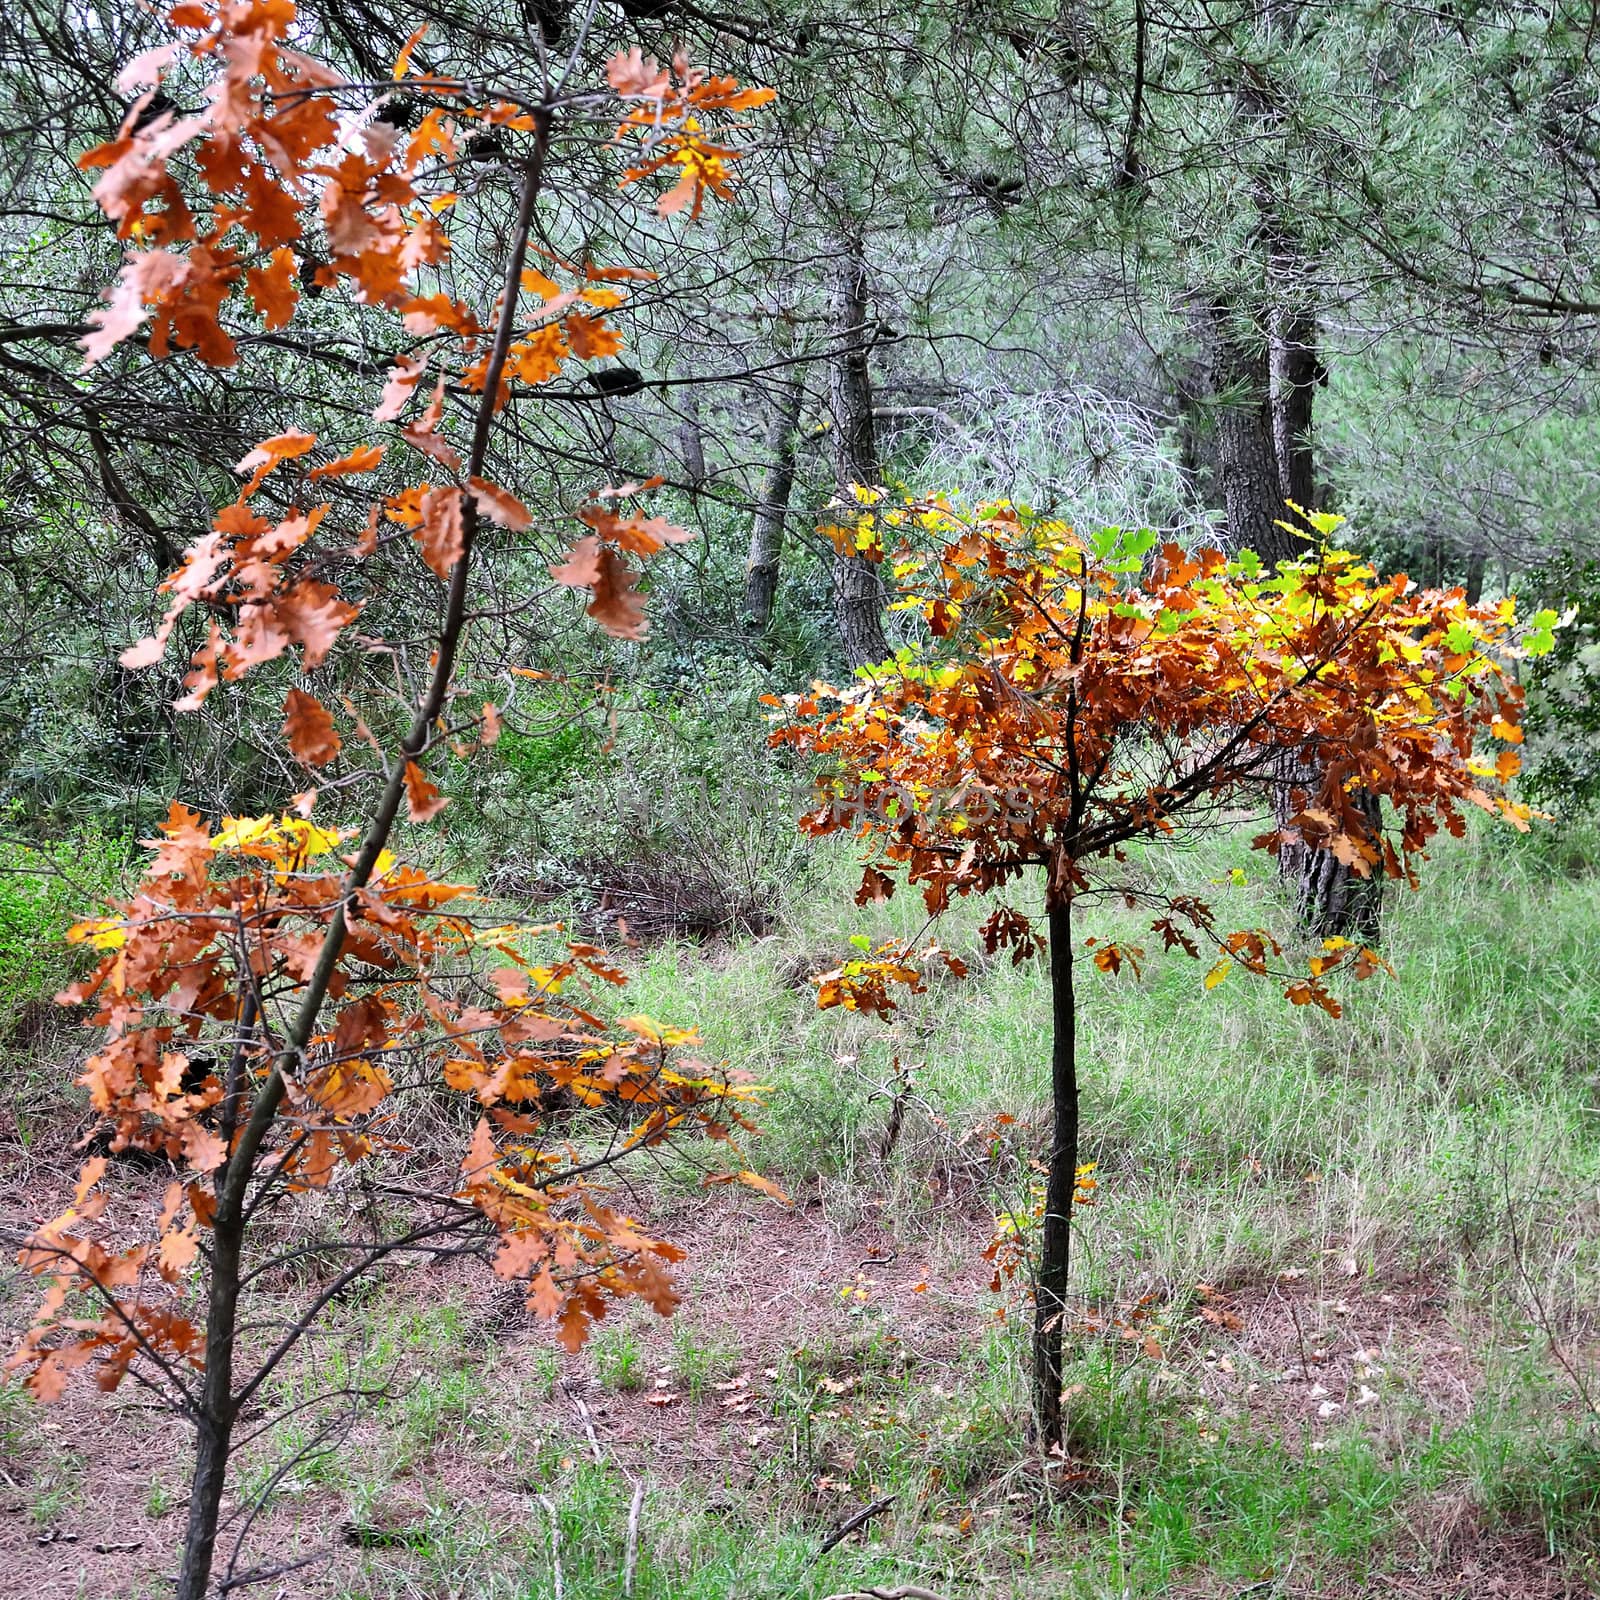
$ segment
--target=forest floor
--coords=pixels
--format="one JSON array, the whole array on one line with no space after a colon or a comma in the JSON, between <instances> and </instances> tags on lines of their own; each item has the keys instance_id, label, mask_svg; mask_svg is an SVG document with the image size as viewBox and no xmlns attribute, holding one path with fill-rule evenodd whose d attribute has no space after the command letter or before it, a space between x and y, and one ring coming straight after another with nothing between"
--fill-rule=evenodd
<instances>
[{"instance_id":1,"label":"forest floor","mask_svg":"<svg viewBox=\"0 0 1600 1600\"><path fill-rule=\"evenodd\" d=\"M1208 995L1186 962L1153 962L1139 981L1088 980L1086 1138L1101 1187L1079 1230L1066 1457L1043 1459L1026 1438L1025 1302L981 1257L999 1211L1026 1201L1041 1126L1042 988L1034 971L995 964L919 998L892 1022L817 1014L796 974L826 966L853 931L890 932L912 908L834 913L844 872L821 876L776 937L708 948L658 946L638 954L630 1007L701 1024L710 1048L774 1085L754 1163L789 1189L792 1207L656 1172L625 1196L626 1208L689 1250L677 1315L616 1313L574 1359L472 1260L395 1271L336 1307L273 1403L293 1406L332 1374L376 1392L319 1452L317 1406L266 1424L241 1461L232 1504L265 1500L243 1543L240 1567L310 1561L244 1593L371 1600L589 1600L631 1594L648 1600L807 1600L873 1584L991 1597L1556 1597L1600 1593L1600 980L1592 970L1600 875L1584 844L1529 846L1477 835L1442 852L1435 882L1393 908L1397 979L1351 991L1341 1022L1291 1010L1272 987L1230 982ZM0 1591L42 1599L169 1594L186 1497L187 1434L131 1384L108 1397L85 1385L45 1410L0 1386ZM64 1203L80 1119L62 1085L80 1040L52 1026L18 1042L0 1113L0 1227L18 1227ZM1148 861L1145 870L1216 884L1238 926L1269 920L1276 886L1230 887L1243 847L1215 840L1203 855ZM34 1290L0 1283L0 1322L24 1322ZM825 1554L831 1531L871 1506L876 1513Z\"/></svg>"}]
</instances>

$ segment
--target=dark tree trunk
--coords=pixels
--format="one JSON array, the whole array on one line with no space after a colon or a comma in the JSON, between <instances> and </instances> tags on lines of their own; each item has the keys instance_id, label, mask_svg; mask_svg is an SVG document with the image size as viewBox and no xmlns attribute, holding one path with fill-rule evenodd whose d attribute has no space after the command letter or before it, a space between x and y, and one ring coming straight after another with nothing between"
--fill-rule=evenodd
<instances>
[{"instance_id":1,"label":"dark tree trunk","mask_svg":"<svg viewBox=\"0 0 1600 1600\"><path fill-rule=\"evenodd\" d=\"M1226 516L1229 540L1234 549L1250 548L1268 564L1297 556L1296 541L1278 524L1285 516L1272 398L1270 342L1259 327L1240 321L1223 302L1211 307L1211 370L1215 417L1218 487Z\"/></svg>"},{"instance_id":2,"label":"dark tree trunk","mask_svg":"<svg viewBox=\"0 0 1600 1600\"><path fill-rule=\"evenodd\" d=\"M1469 605L1477 605L1481 598L1486 571L1487 555L1482 550L1469 553L1464 581L1465 597Z\"/></svg>"},{"instance_id":3,"label":"dark tree trunk","mask_svg":"<svg viewBox=\"0 0 1600 1600\"><path fill-rule=\"evenodd\" d=\"M1305 805L1316 805L1324 777L1318 765L1303 752L1286 751L1279 757L1275 778L1274 809L1277 826L1292 836L1279 852L1279 867L1284 878L1295 887L1298 916L1308 931L1318 938L1343 937L1374 945L1379 937L1384 878L1381 866L1374 866L1366 877L1358 874L1327 848L1316 848L1299 838L1294 819ZM1382 812L1375 796L1358 789L1349 796L1372 840L1379 838Z\"/></svg>"},{"instance_id":4,"label":"dark tree trunk","mask_svg":"<svg viewBox=\"0 0 1600 1600\"><path fill-rule=\"evenodd\" d=\"M1188 318L1194 337L1194 348L1175 350L1167 362L1172 390L1180 470L1191 492L1202 496L1210 490L1216 478L1215 445L1210 414L1211 383L1208 369L1211 337L1207 313L1189 306Z\"/></svg>"},{"instance_id":5,"label":"dark tree trunk","mask_svg":"<svg viewBox=\"0 0 1600 1600\"><path fill-rule=\"evenodd\" d=\"M1281 498L1309 511L1315 507L1314 453L1312 442L1312 426L1315 389L1322 372L1318 359L1316 318L1295 312L1282 317L1275 358L1274 428Z\"/></svg>"},{"instance_id":6,"label":"dark tree trunk","mask_svg":"<svg viewBox=\"0 0 1600 1600\"><path fill-rule=\"evenodd\" d=\"M797 378L786 381L772 410L767 429L768 465L761 496L753 518L745 583L746 624L751 633L762 634L770 622L780 573L784 528L795 475L796 434L802 405L803 385Z\"/></svg>"},{"instance_id":7,"label":"dark tree trunk","mask_svg":"<svg viewBox=\"0 0 1600 1600\"><path fill-rule=\"evenodd\" d=\"M881 477L872 407L872 392L867 350L868 316L866 273L859 240L844 244L835 263L832 288L831 331L835 344L845 350L830 363L830 400L835 448L836 493L848 508L855 506L851 485L876 486ZM853 552L836 553L832 573L836 620L846 655L852 668L879 662L891 654L882 627L884 594L877 563Z\"/></svg>"},{"instance_id":8,"label":"dark tree trunk","mask_svg":"<svg viewBox=\"0 0 1600 1600\"><path fill-rule=\"evenodd\" d=\"M205 1370L196 1427L196 1457L176 1600L204 1600L208 1590L231 1449L231 1435L234 1422L233 1369L244 1228L242 1192L234 1203L229 1189L222 1189L213 1228L205 1341Z\"/></svg>"},{"instance_id":9,"label":"dark tree trunk","mask_svg":"<svg viewBox=\"0 0 1600 1600\"><path fill-rule=\"evenodd\" d=\"M1072 1212L1078 1163L1079 1103L1076 1052L1076 1025L1070 901L1048 911L1050 985L1052 1006L1051 1091L1053 1122L1038 1273L1033 1341L1033 1400L1039 1442L1047 1452L1063 1443L1062 1381L1066 1293L1070 1268Z\"/></svg>"},{"instance_id":10,"label":"dark tree trunk","mask_svg":"<svg viewBox=\"0 0 1600 1600\"><path fill-rule=\"evenodd\" d=\"M1315 376L1296 395L1296 408L1303 408L1305 428L1285 428L1279 420L1290 408L1273 404L1270 343L1258 328L1243 332L1224 306L1215 306L1212 313L1213 379L1216 391L1219 485L1233 545L1252 548L1268 563L1297 558L1312 548L1276 523L1290 517L1284 502L1294 481L1309 484L1312 474L1309 423ZM1363 879L1329 852L1292 837L1279 854L1280 873L1292 885L1305 926L1322 937L1344 936L1372 943L1377 937L1383 880L1379 872ZM1321 773L1298 752L1288 750L1279 759L1271 779L1277 828L1296 836L1297 795L1314 795L1321 789ZM1280 440L1295 447L1289 458L1279 458ZM1303 327L1299 344L1311 343Z\"/></svg>"}]
</instances>

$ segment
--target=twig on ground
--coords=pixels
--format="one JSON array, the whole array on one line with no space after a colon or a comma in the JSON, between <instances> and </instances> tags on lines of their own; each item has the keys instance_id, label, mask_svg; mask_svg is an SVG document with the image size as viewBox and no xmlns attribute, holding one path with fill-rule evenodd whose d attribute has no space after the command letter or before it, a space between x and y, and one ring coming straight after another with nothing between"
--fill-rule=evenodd
<instances>
[{"instance_id":1,"label":"twig on ground","mask_svg":"<svg viewBox=\"0 0 1600 1600\"><path fill-rule=\"evenodd\" d=\"M891 1495L876 1500L841 1523L821 1546L817 1554L817 1560L829 1552L851 1534L866 1525L889 1508L898 1496ZM905 1594L910 1595L914 1592L907 1590Z\"/></svg>"},{"instance_id":2,"label":"twig on ground","mask_svg":"<svg viewBox=\"0 0 1600 1600\"><path fill-rule=\"evenodd\" d=\"M623 1584L623 1600L631 1600L633 1589L638 1551L639 1524L644 1494L643 1480L635 1480L633 1487L626 1537Z\"/></svg>"},{"instance_id":3,"label":"twig on ground","mask_svg":"<svg viewBox=\"0 0 1600 1600\"><path fill-rule=\"evenodd\" d=\"M930 1590L916 1586L903 1586L890 1589L876 1587L863 1590L847 1591L825 1597L825 1600L945 1600L941 1596Z\"/></svg>"},{"instance_id":4,"label":"twig on ground","mask_svg":"<svg viewBox=\"0 0 1600 1600\"><path fill-rule=\"evenodd\" d=\"M562 1386L577 1412L586 1433L596 1464L603 1464L604 1453L598 1439L592 1415L584 1401L568 1383Z\"/></svg>"},{"instance_id":5,"label":"twig on ground","mask_svg":"<svg viewBox=\"0 0 1600 1600\"><path fill-rule=\"evenodd\" d=\"M537 1497L549 1520L552 1567L552 1583L554 1600L564 1600L564 1579L560 1551L560 1537L558 1513L554 1502L549 1496L541 1494Z\"/></svg>"},{"instance_id":6,"label":"twig on ground","mask_svg":"<svg viewBox=\"0 0 1600 1600\"><path fill-rule=\"evenodd\" d=\"M1302 1370L1303 1379L1309 1380L1311 1376L1306 1344L1297 1306L1292 1299L1287 1300L1296 1331Z\"/></svg>"}]
</instances>

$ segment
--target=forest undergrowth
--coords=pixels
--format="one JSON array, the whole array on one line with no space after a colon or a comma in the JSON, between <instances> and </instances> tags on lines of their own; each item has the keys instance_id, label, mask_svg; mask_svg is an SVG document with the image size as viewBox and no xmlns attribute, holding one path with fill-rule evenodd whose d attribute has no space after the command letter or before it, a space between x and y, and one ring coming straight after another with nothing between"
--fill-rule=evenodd
<instances>
[{"instance_id":1,"label":"forest undergrowth","mask_svg":"<svg viewBox=\"0 0 1600 1600\"><path fill-rule=\"evenodd\" d=\"M1086 975L1085 1154L1094 1164L1093 1205L1081 1208L1065 1456L1043 1459L1029 1444L1023 1364L1026 1286L991 1287L990 1237L1030 1226L1041 1137L1045 992L1037 965L982 958L973 917L952 911L941 937L974 967L910 1000L892 1021L817 1010L807 978L850 955L852 936L914 932L913 906L851 907L849 856L823 853L803 864L805 889L770 906L770 932L614 943L633 974L629 1006L700 1026L707 1050L772 1087L750 1159L792 1202L697 1187L696 1174L669 1160L619 1200L689 1251L683 1307L670 1320L624 1311L572 1359L476 1261L391 1269L343 1301L271 1398L276 1419L246 1449L230 1531L277 1560L316 1557L277 1581L286 1596L806 1600L872 1584L1015 1596L1585 1594L1600 1578L1600 1397L1589 1378L1600 1335L1600 1128L1596 1124L1600 991L1592 972L1600 841L1570 824L1511 842L1484 829L1445 845L1419 894L1393 894L1387 945L1398 976L1349 994L1341 1021L1235 980L1198 997L1186 962L1150 959L1141 976ZM0 1391L0 1565L15 1593L161 1595L181 1533L187 1462L183 1430L130 1390L41 1412L12 1385ZM89 1128L66 1069L87 1041L21 993L11 1006L3 1132L7 1225L60 1204L64 1148ZM1241 837L1215 836L1179 861L1148 853L1141 872L1211 880L1241 926L1282 896ZM43 944L66 912L44 893L12 918ZM8 1326L25 1324L33 1291L11 1279L0 1302ZM70 859L107 875L116 852L79 846ZM431 1132L425 1113L403 1132L425 1160ZM301 1260L307 1283L335 1269L312 1248ZM333 1190L321 1205L327 1227L352 1196ZM341 1402L314 1399L333 1373Z\"/></svg>"}]
</instances>

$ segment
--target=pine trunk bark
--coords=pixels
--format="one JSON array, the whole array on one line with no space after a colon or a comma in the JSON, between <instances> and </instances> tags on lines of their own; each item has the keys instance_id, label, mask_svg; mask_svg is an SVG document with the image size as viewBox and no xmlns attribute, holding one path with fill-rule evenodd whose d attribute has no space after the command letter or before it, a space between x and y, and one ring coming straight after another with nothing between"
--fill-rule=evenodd
<instances>
[{"instance_id":1,"label":"pine trunk bark","mask_svg":"<svg viewBox=\"0 0 1600 1600\"><path fill-rule=\"evenodd\" d=\"M684 466L686 482L692 490L700 490L708 478L698 395L693 387L685 390L681 417L676 431L678 450Z\"/></svg>"},{"instance_id":2,"label":"pine trunk bark","mask_svg":"<svg viewBox=\"0 0 1600 1600\"><path fill-rule=\"evenodd\" d=\"M1373 867L1367 876L1361 876L1328 849L1314 847L1301 838L1293 821L1305 805L1315 805L1324 777L1318 762L1305 751L1284 751L1278 758L1275 776L1274 811L1278 827L1290 836L1279 852L1279 869L1286 881L1294 885L1298 917L1307 930L1317 938L1346 937L1371 946L1379 936L1384 879L1381 866ZM1349 797L1371 838L1379 837L1382 813L1374 795L1357 789Z\"/></svg>"},{"instance_id":3,"label":"pine trunk bark","mask_svg":"<svg viewBox=\"0 0 1600 1600\"><path fill-rule=\"evenodd\" d=\"M1050 985L1052 1006L1051 1091L1053 1126L1046 1185L1045 1209L1036 1287L1033 1339L1033 1396L1036 1428L1041 1447L1047 1452L1063 1445L1062 1385L1064 1337L1071 1252L1071 1228L1078 1162L1079 1102L1076 1049L1076 1019L1072 948L1071 907L1069 901L1048 911Z\"/></svg>"},{"instance_id":4,"label":"pine trunk bark","mask_svg":"<svg viewBox=\"0 0 1600 1600\"><path fill-rule=\"evenodd\" d=\"M1259 327L1243 330L1226 305L1216 304L1212 312L1212 370L1217 416L1219 486L1233 546L1252 548L1268 564L1305 555L1311 547L1277 523L1289 519L1286 498L1309 507L1312 476L1311 413L1315 382L1314 331L1301 322L1296 331L1295 387L1272 392L1272 342ZM1323 938L1338 936L1374 943L1379 931L1383 878L1377 871L1363 879L1329 851L1305 842L1294 819L1322 788L1322 773L1307 751L1284 751L1270 777L1275 823L1288 838L1279 854L1279 872L1293 888L1299 914L1308 930ZM1355 800L1375 835L1380 818L1367 796Z\"/></svg>"},{"instance_id":5,"label":"pine trunk bark","mask_svg":"<svg viewBox=\"0 0 1600 1600\"><path fill-rule=\"evenodd\" d=\"M1486 571L1487 558L1483 551L1474 551L1468 557L1464 581L1465 597L1469 605L1478 605L1481 599Z\"/></svg>"},{"instance_id":6,"label":"pine trunk bark","mask_svg":"<svg viewBox=\"0 0 1600 1600\"><path fill-rule=\"evenodd\" d=\"M1275 358L1274 429L1282 498L1305 510L1314 509L1316 493L1312 428L1315 388L1321 373L1317 351L1317 330L1315 316L1297 312L1282 316Z\"/></svg>"},{"instance_id":7,"label":"pine trunk bark","mask_svg":"<svg viewBox=\"0 0 1600 1600\"><path fill-rule=\"evenodd\" d=\"M785 525L796 470L796 437L802 405L803 385L797 377L785 382L769 418L766 442L768 465L761 495L753 518L745 580L746 629L759 636L770 623L780 574Z\"/></svg>"},{"instance_id":8,"label":"pine trunk bark","mask_svg":"<svg viewBox=\"0 0 1600 1600\"><path fill-rule=\"evenodd\" d=\"M1211 374L1214 399L1218 486L1226 517L1230 543L1236 549L1250 548L1268 565L1299 554L1289 533L1277 524L1285 517L1271 383L1271 344L1263 329L1238 317L1224 301L1211 307Z\"/></svg>"},{"instance_id":9,"label":"pine trunk bark","mask_svg":"<svg viewBox=\"0 0 1600 1600\"><path fill-rule=\"evenodd\" d=\"M868 301L865 265L859 240L845 242L835 262L831 298L831 334L840 351L830 366L830 400L835 448L836 495L849 507L854 507L853 485L877 486L881 476L872 406L872 391L867 349ZM836 622L846 656L852 668L881 662L890 654L882 624L884 593L877 563L855 552L837 552L833 561L832 578Z\"/></svg>"}]
</instances>

